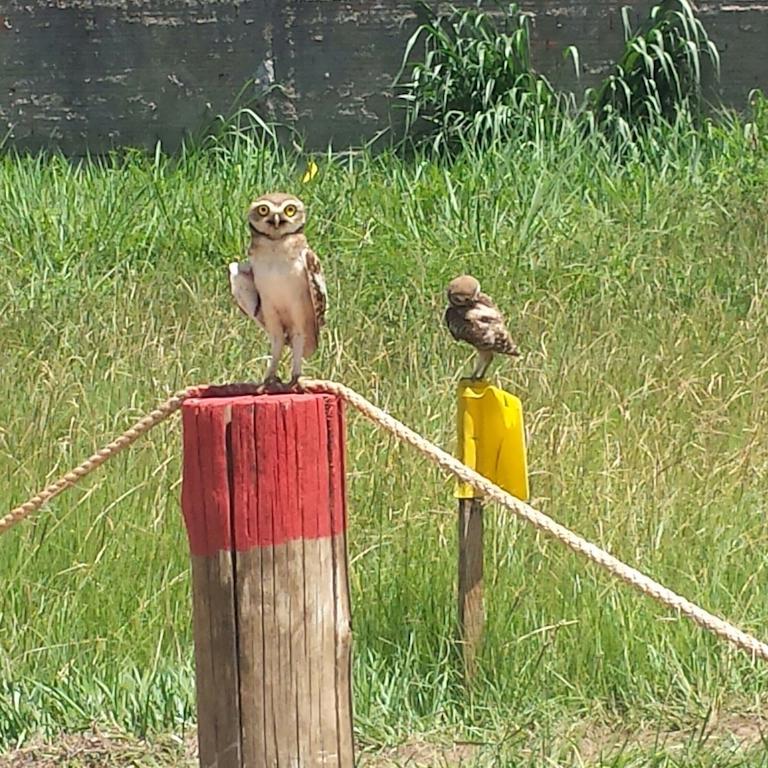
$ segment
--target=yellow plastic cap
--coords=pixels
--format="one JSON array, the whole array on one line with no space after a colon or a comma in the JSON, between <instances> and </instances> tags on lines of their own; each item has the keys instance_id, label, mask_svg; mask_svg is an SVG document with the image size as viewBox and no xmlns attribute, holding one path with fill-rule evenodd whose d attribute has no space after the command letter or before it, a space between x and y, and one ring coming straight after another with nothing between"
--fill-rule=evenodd
<instances>
[{"instance_id":1,"label":"yellow plastic cap","mask_svg":"<svg viewBox=\"0 0 768 768\"><path fill-rule=\"evenodd\" d=\"M519 499L525 501L529 500L529 489L525 435L522 406L519 398L482 380L461 380L458 389L458 435L459 457L465 464ZM467 484L458 483L455 494L457 498L464 499L476 498L483 495Z\"/></svg>"}]
</instances>

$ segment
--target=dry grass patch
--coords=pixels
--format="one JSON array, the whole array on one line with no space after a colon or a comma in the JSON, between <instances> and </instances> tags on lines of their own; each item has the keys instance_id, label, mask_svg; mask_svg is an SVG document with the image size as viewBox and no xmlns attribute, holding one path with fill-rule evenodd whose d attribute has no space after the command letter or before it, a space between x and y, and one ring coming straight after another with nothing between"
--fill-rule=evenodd
<instances>
[{"instance_id":1,"label":"dry grass patch","mask_svg":"<svg viewBox=\"0 0 768 768\"><path fill-rule=\"evenodd\" d=\"M768 720L763 714L732 714L718 715L714 713L706 722L682 725L678 728L659 729L648 726L631 729L619 722L612 723L588 724L570 736L575 764L588 766L599 765L616 759L617 755L667 755L672 756L699 751L733 756L737 754L747 755L761 748L768 748Z\"/></svg>"},{"instance_id":2,"label":"dry grass patch","mask_svg":"<svg viewBox=\"0 0 768 768\"><path fill-rule=\"evenodd\" d=\"M0 768L171 768L184 768L196 766L196 746L194 733L184 738L173 736L159 738L150 742L117 732L94 730L84 733L63 735L54 742L35 741L29 745L0 757Z\"/></svg>"},{"instance_id":3,"label":"dry grass patch","mask_svg":"<svg viewBox=\"0 0 768 768\"><path fill-rule=\"evenodd\" d=\"M760 713L745 714L711 715L705 723L689 723L676 728L647 725L631 728L621 721L596 723L587 721L577 723L566 733L546 736L533 730L514 743L511 751L487 738L483 743L454 740L445 735L435 734L433 738L411 738L395 746L358 748L359 768L484 768L519 765L537 765L542 753L542 740L547 742L546 753L560 764L584 768L633 767L642 765L677 766L690 765L755 766L764 765L768 759L768 717ZM192 732L183 737L167 736L145 741L119 732L92 730L84 733L64 735L52 743L37 740L25 747L0 756L0 768L197 768L196 735Z\"/></svg>"}]
</instances>

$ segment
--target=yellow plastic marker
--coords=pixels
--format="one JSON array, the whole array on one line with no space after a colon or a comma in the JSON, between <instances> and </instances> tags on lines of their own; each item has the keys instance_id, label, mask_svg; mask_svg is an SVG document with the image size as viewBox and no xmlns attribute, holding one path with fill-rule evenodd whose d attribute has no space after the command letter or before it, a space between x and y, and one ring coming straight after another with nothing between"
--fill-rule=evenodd
<instances>
[{"instance_id":1,"label":"yellow plastic marker","mask_svg":"<svg viewBox=\"0 0 768 768\"><path fill-rule=\"evenodd\" d=\"M309 160L307 165L307 169L302 178L302 183L307 183L311 181L317 174L319 170L317 164L313 160Z\"/></svg>"},{"instance_id":2,"label":"yellow plastic marker","mask_svg":"<svg viewBox=\"0 0 768 768\"><path fill-rule=\"evenodd\" d=\"M515 396L490 384L484 380L461 380L458 387L458 435L459 457L465 464L519 499L525 501L529 500L529 489L524 425L521 401ZM471 499L480 495L470 485L458 482L455 494L458 499Z\"/></svg>"}]
</instances>

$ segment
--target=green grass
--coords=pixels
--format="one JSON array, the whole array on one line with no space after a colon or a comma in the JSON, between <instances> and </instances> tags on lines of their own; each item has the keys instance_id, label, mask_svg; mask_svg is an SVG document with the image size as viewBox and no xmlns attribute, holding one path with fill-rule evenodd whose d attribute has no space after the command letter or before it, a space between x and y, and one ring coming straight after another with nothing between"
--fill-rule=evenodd
<instances>
[{"instance_id":1,"label":"green grass","mask_svg":"<svg viewBox=\"0 0 768 768\"><path fill-rule=\"evenodd\" d=\"M331 304L327 334L307 373L344 381L442 446L454 447L454 390L470 356L440 326L444 286L457 273L470 269L505 310L526 356L494 367L500 384L521 396L526 410L534 497L545 512L669 586L763 638L768 638L768 534L765 497L768 484L768 157L765 127L736 124L695 133L667 130L630 147L621 166L597 139L564 129L558 141L504 145L478 155L465 151L451 164L364 154L317 159L321 172L311 184L299 184L306 160L245 139L214 142L179 159L131 154L107 162L72 164L60 158L0 157L0 484L4 509L22 501L175 390L190 383L257 378L265 369L265 339L231 306L225 265L245 248L244 210L256 192L278 187L298 191L309 206L308 234L327 272ZM733 766L766 764L759 738L750 753L697 737L711 713L755 717L765 703L766 669L622 586L497 509L488 510L486 547L487 634L477 686L464 690L454 641L455 503L450 482L409 450L356 417L349 418L349 494L356 728L366 751L408 739L477 741L481 765L544 765L585 755L583 732L651 733L642 743L600 758L599 748L583 763L610 766ZM7 746L98 722L140 735L189 730L194 712L188 557L179 507L180 425L172 420L0 540L0 741ZM652 737L670 730L688 734L671 750Z\"/></svg>"}]
</instances>

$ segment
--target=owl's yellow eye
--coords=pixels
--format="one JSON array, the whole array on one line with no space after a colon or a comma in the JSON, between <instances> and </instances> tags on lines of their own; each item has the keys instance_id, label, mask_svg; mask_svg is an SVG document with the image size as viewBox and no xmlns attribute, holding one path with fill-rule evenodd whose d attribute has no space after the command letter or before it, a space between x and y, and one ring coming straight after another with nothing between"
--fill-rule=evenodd
<instances>
[{"instance_id":1,"label":"owl's yellow eye","mask_svg":"<svg viewBox=\"0 0 768 768\"><path fill-rule=\"evenodd\" d=\"M284 209L285 216L292 217L296 214L297 210L296 206L292 205L287 205Z\"/></svg>"},{"instance_id":2,"label":"owl's yellow eye","mask_svg":"<svg viewBox=\"0 0 768 768\"><path fill-rule=\"evenodd\" d=\"M258 214L258 215L263 217L268 215L269 213L269 208L267 205L263 204L258 206L256 210Z\"/></svg>"}]
</instances>

